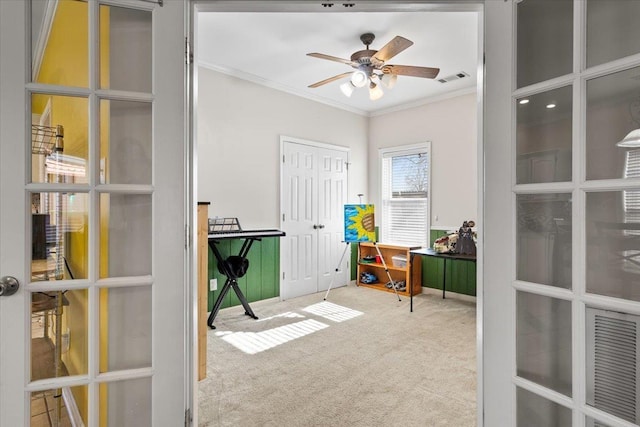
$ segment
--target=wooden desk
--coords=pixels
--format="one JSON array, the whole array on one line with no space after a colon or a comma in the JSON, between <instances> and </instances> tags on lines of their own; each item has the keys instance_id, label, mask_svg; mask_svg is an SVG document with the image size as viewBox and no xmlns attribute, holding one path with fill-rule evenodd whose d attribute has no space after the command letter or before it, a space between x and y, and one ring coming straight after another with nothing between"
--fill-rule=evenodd
<instances>
[{"instance_id":1,"label":"wooden desk","mask_svg":"<svg viewBox=\"0 0 640 427\"><path fill-rule=\"evenodd\" d=\"M472 255L453 253L441 253L437 252L430 248L420 248L422 249L411 250L410 253L412 259L415 255L422 256L427 256L431 257L440 258L444 260L443 278L442 295L443 299L445 298L446 284L446 266L447 260L464 260L469 261L476 262L476 255ZM412 301L411 303L411 312L412 310Z\"/></svg>"},{"instance_id":2,"label":"wooden desk","mask_svg":"<svg viewBox=\"0 0 640 427\"><path fill-rule=\"evenodd\" d=\"M209 202L198 202L197 215L197 239L198 249L197 272L198 294L198 377L199 380L206 378L207 347L207 325L203 315L207 313L208 297L208 249L208 214Z\"/></svg>"}]
</instances>

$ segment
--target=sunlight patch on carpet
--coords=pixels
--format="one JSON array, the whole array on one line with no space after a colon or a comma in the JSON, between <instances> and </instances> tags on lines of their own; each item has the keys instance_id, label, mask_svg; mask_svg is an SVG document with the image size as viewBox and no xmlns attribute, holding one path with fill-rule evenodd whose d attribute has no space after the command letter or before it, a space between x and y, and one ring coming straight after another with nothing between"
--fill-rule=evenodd
<instances>
[{"instance_id":1,"label":"sunlight patch on carpet","mask_svg":"<svg viewBox=\"0 0 640 427\"><path fill-rule=\"evenodd\" d=\"M312 319L308 319L302 321L259 332L219 332L215 334L220 338L244 352L248 354L255 354L269 349L328 327L329 325L323 323Z\"/></svg>"},{"instance_id":2,"label":"sunlight patch on carpet","mask_svg":"<svg viewBox=\"0 0 640 427\"><path fill-rule=\"evenodd\" d=\"M272 316L258 319L257 322L261 322L274 319L277 318L304 318L306 317L298 313L292 312L284 312L286 313L279 314Z\"/></svg>"},{"instance_id":3,"label":"sunlight patch on carpet","mask_svg":"<svg viewBox=\"0 0 640 427\"><path fill-rule=\"evenodd\" d=\"M342 322L354 318L365 313L345 307L325 301L317 303L302 309L301 310L336 322Z\"/></svg>"}]
</instances>

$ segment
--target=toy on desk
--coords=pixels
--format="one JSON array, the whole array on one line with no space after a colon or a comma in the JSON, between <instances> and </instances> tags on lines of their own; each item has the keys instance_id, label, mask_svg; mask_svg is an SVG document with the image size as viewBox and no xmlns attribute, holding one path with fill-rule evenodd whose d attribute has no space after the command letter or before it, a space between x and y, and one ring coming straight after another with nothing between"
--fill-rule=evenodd
<instances>
[{"instance_id":1,"label":"toy on desk","mask_svg":"<svg viewBox=\"0 0 640 427\"><path fill-rule=\"evenodd\" d=\"M450 233L452 234L445 235L438 238L434 241L433 248L434 251L440 253L454 253L455 251L458 238L458 233Z\"/></svg>"},{"instance_id":2,"label":"toy on desk","mask_svg":"<svg viewBox=\"0 0 640 427\"><path fill-rule=\"evenodd\" d=\"M474 255L476 254L476 247L475 243L473 239L473 232L472 227L476 225L474 221L464 221L458 232L458 240L456 246L456 252L461 254Z\"/></svg>"},{"instance_id":3,"label":"toy on desk","mask_svg":"<svg viewBox=\"0 0 640 427\"><path fill-rule=\"evenodd\" d=\"M439 253L455 253L471 255L476 255L476 246L474 240L474 233L472 229L475 225L475 221L464 221L463 224L458 231L440 237L434 241L433 250Z\"/></svg>"}]
</instances>

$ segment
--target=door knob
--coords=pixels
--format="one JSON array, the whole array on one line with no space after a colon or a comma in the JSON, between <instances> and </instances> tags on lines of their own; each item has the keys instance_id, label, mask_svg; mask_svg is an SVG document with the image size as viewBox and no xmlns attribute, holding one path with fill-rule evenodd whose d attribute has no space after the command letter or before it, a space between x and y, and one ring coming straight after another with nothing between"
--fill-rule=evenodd
<instances>
[{"instance_id":1,"label":"door knob","mask_svg":"<svg viewBox=\"0 0 640 427\"><path fill-rule=\"evenodd\" d=\"M319 225L315 224L314 223L313 228L314 230L319 228Z\"/></svg>"},{"instance_id":2,"label":"door knob","mask_svg":"<svg viewBox=\"0 0 640 427\"><path fill-rule=\"evenodd\" d=\"M0 296L9 296L17 292L18 288L19 288L19 284L18 280L14 277L10 276L3 276L0 280Z\"/></svg>"},{"instance_id":3,"label":"door knob","mask_svg":"<svg viewBox=\"0 0 640 427\"><path fill-rule=\"evenodd\" d=\"M319 223L318 228L323 229L325 226L326 225L320 224Z\"/></svg>"}]
</instances>

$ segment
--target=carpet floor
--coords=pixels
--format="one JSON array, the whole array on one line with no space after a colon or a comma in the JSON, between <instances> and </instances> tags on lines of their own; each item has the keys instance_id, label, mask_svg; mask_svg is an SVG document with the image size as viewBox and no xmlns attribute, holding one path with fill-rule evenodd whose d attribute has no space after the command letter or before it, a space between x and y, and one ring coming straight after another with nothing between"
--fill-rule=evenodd
<instances>
[{"instance_id":1,"label":"carpet floor","mask_svg":"<svg viewBox=\"0 0 640 427\"><path fill-rule=\"evenodd\" d=\"M251 307L260 320L249 319L241 306L221 310L213 323L218 329L208 331L207 378L199 383L199 426L317 427L332 426L444 426L463 427L476 425L476 311L474 302L453 298L442 299L437 293L414 296L414 311L410 313L408 296L399 301L394 294L350 285L332 290L327 300L323 302L324 292L283 301L274 299L252 303Z\"/></svg>"}]
</instances>

